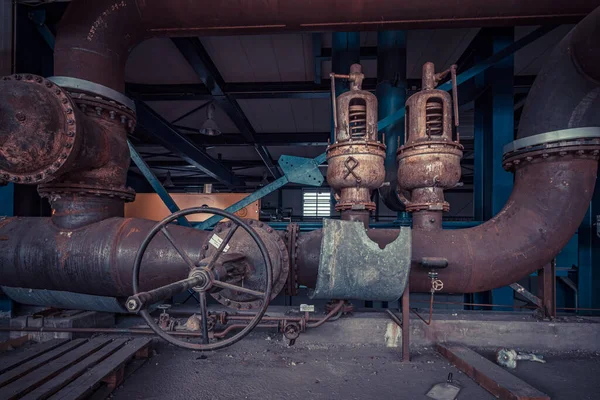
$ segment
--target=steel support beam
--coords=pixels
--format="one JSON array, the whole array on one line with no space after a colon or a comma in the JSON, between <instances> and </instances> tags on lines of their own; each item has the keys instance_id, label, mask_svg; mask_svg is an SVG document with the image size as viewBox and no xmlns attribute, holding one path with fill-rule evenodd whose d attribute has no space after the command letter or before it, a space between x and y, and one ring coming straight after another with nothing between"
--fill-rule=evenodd
<instances>
[{"instance_id":1,"label":"steel support beam","mask_svg":"<svg viewBox=\"0 0 600 400\"><path fill-rule=\"evenodd\" d=\"M173 152L192 165L196 166L200 171L222 183L229 187L240 186L244 183L232 173L232 172L195 145L189 140L178 132L166 121L155 112L147 105L140 101L136 101L137 115L137 122L157 139L161 145Z\"/></svg>"},{"instance_id":2,"label":"steel support beam","mask_svg":"<svg viewBox=\"0 0 600 400\"><path fill-rule=\"evenodd\" d=\"M225 84L223 90L230 98L239 99L321 99L330 97L330 79L322 79L321 83L299 81L277 82L233 82ZM210 100L214 98L203 84L147 84L127 83L126 88L128 92L145 101L169 101L192 100ZM515 76L515 92L528 92L536 76ZM363 82L363 89L373 92L376 90L377 80L373 78L366 78ZM421 86L421 79L407 79L405 87L419 90ZM464 96L459 93L459 103L468 102L472 100L463 101Z\"/></svg>"},{"instance_id":3,"label":"steel support beam","mask_svg":"<svg viewBox=\"0 0 600 400\"><path fill-rule=\"evenodd\" d=\"M578 232L579 251L578 268L578 306L582 308L600 308L600 274L600 184L597 182L594 194L588 210ZM589 313L584 310L579 313Z\"/></svg>"},{"instance_id":4,"label":"steel support beam","mask_svg":"<svg viewBox=\"0 0 600 400\"><path fill-rule=\"evenodd\" d=\"M248 142L253 143L256 151L273 177L278 178L282 176L280 171L271 161L271 157L266 147L256 143L254 129L237 102L223 91L224 81L211 59L198 38L173 38L172 41L185 58L208 89L218 105L223 109Z\"/></svg>"},{"instance_id":5,"label":"steel support beam","mask_svg":"<svg viewBox=\"0 0 600 400\"><path fill-rule=\"evenodd\" d=\"M543 316L546 318L556 318L556 260L554 260L542 268L538 272L538 297L541 299Z\"/></svg>"},{"instance_id":6,"label":"steel support beam","mask_svg":"<svg viewBox=\"0 0 600 400\"><path fill-rule=\"evenodd\" d=\"M511 57L517 51L555 29L555 27L542 26L519 40L495 52L488 57L467 70L457 75L457 84L459 85L471 79L509 57ZM403 118L405 111L401 109L378 122L378 129L381 130ZM436 87L441 90L451 90L451 81Z\"/></svg>"},{"instance_id":7,"label":"steel support beam","mask_svg":"<svg viewBox=\"0 0 600 400\"><path fill-rule=\"evenodd\" d=\"M378 118L382 119L404 108L407 96L406 59L406 31L383 31L378 33L377 74L378 80L376 92L378 103ZM397 169L396 154L399 145L404 144L404 119L397 121L381 130L379 138L384 141L386 148L386 157L385 161L386 181L391 185L379 191L384 198L384 202L388 207L398 210L403 208L399 201L395 201L397 181L396 173ZM404 219L408 218L408 212L399 212L398 217Z\"/></svg>"},{"instance_id":8,"label":"steel support beam","mask_svg":"<svg viewBox=\"0 0 600 400\"><path fill-rule=\"evenodd\" d=\"M475 79L476 88L487 89L475 102L475 161L474 202L475 220L488 220L500 211L508 199L512 190L513 182L513 175L502 168L503 146L514 139L514 104L513 91L514 61L513 56L502 57L497 63ZM491 54L503 54L506 48L514 47L514 28L485 28L480 33L482 40L476 51L476 58L489 60ZM492 303L512 305L515 297L513 291L510 287L503 287L492 291ZM476 302L487 302L486 295L477 294ZM511 310L506 308L498 308L507 311Z\"/></svg>"},{"instance_id":9,"label":"steel support beam","mask_svg":"<svg viewBox=\"0 0 600 400\"><path fill-rule=\"evenodd\" d=\"M4 186L0 186L0 221L6 217L13 216L14 210L14 184L10 183L10 184ZM9 316L11 316L12 310L12 300L11 300L0 293L0 311L9 313Z\"/></svg>"}]
</instances>

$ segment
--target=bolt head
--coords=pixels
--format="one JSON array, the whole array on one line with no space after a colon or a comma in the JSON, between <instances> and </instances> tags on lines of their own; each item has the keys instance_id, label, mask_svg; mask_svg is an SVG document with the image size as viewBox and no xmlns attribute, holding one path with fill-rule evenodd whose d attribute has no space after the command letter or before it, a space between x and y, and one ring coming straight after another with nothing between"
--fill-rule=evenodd
<instances>
[{"instance_id":1,"label":"bolt head","mask_svg":"<svg viewBox=\"0 0 600 400\"><path fill-rule=\"evenodd\" d=\"M134 299L129 299L127 302L127 308L132 311L137 309L138 307L138 302Z\"/></svg>"}]
</instances>

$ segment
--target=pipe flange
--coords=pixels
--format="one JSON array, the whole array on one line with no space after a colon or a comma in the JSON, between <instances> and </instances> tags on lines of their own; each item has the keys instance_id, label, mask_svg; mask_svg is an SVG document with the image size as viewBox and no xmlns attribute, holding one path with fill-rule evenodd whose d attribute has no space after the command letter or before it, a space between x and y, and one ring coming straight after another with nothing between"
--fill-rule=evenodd
<instances>
[{"instance_id":1,"label":"pipe flange","mask_svg":"<svg viewBox=\"0 0 600 400\"><path fill-rule=\"evenodd\" d=\"M356 155L363 154L375 155L378 156L385 157L386 146L378 141L356 140L347 140L349 141L337 142L328 146L327 151L327 159L338 156Z\"/></svg>"},{"instance_id":2,"label":"pipe flange","mask_svg":"<svg viewBox=\"0 0 600 400\"><path fill-rule=\"evenodd\" d=\"M47 79L70 91L87 93L91 93L102 98L105 98L132 110L135 112L135 102L121 93L108 87L86 80L76 78L61 76L54 76Z\"/></svg>"},{"instance_id":3,"label":"pipe flange","mask_svg":"<svg viewBox=\"0 0 600 400\"><path fill-rule=\"evenodd\" d=\"M429 211L438 211L449 212L450 207L448 202L438 203L417 203L405 202L406 212Z\"/></svg>"},{"instance_id":4,"label":"pipe flange","mask_svg":"<svg viewBox=\"0 0 600 400\"><path fill-rule=\"evenodd\" d=\"M92 82L74 78L64 77L52 77L48 79L67 90L69 94L82 112L88 115L93 115L113 121L118 121L127 128L128 132L133 132L136 122L135 103L126 96L110 88Z\"/></svg>"},{"instance_id":5,"label":"pipe flange","mask_svg":"<svg viewBox=\"0 0 600 400\"><path fill-rule=\"evenodd\" d=\"M507 170L511 170L530 163L535 163L549 160L562 159L566 157L587 158L598 160L600 153L600 127L590 127L588 128L576 128L549 132L516 140L504 148L505 152L503 156L503 167Z\"/></svg>"},{"instance_id":6,"label":"pipe flange","mask_svg":"<svg viewBox=\"0 0 600 400\"><path fill-rule=\"evenodd\" d=\"M259 235L264 242L270 252L276 248L279 252L279 260L272 259L273 274L272 293L271 300L275 298L284 287L288 279L290 272L290 260L285 242L280 234L267 224L260 221L252 220L246 220ZM226 295L226 290L210 293L213 298L225 306L240 310L249 310L259 308L263 305L263 299L253 300L241 300L233 298L235 296ZM229 245L231 247L228 252L239 252L243 254L250 254L249 250L245 244L240 242L232 240ZM216 234L222 233L229 229L233 226L231 222L221 222L214 227L213 232ZM214 247L211 251L211 246L205 244L201 249L199 256L202 259L210 257ZM239 249L235 248L239 245Z\"/></svg>"},{"instance_id":7,"label":"pipe flange","mask_svg":"<svg viewBox=\"0 0 600 400\"><path fill-rule=\"evenodd\" d=\"M351 210L358 211L365 210L372 211L376 210L376 204L373 202L360 203L352 202L338 202L335 206L335 211L346 211Z\"/></svg>"},{"instance_id":8,"label":"pipe flange","mask_svg":"<svg viewBox=\"0 0 600 400\"><path fill-rule=\"evenodd\" d=\"M460 157L463 155L462 151L464 148L459 142L439 141L435 141L431 140L429 141L415 142L408 145L402 145L397 151L397 159L398 161L406 157L425 154L451 154Z\"/></svg>"},{"instance_id":9,"label":"pipe flange","mask_svg":"<svg viewBox=\"0 0 600 400\"><path fill-rule=\"evenodd\" d=\"M37 184L51 181L57 177L56 172L73 161L75 155L74 151L79 145L81 139L78 130L78 118L74 111L75 106L68 94L50 81L38 76L30 74L17 74L3 77L2 81L15 81L28 84L35 85L44 101L54 105L61 113L56 120L51 120L55 125L46 125L42 131L37 131L42 140L43 147L38 150L44 154L39 154L33 159L25 158L14 161L22 164L35 165L36 168L21 172L14 172L0 169L0 180L8 182L31 184ZM13 133L16 141L18 138L21 125L26 130L31 128L27 125L33 116L26 115L26 112L16 112L15 117L20 123ZM8 143L4 143L3 147L9 151L12 145ZM12 146L20 152L18 148L22 143L15 142Z\"/></svg>"},{"instance_id":10,"label":"pipe flange","mask_svg":"<svg viewBox=\"0 0 600 400\"><path fill-rule=\"evenodd\" d=\"M79 195L86 196L105 197L113 199L119 199L128 202L132 202L135 198L135 191L127 187L111 188L106 188L90 185L65 182L66 183L54 184L44 184L38 186L38 192L41 197L47 198L51 201L63 195Z\"/></svg>"}]
</instances>

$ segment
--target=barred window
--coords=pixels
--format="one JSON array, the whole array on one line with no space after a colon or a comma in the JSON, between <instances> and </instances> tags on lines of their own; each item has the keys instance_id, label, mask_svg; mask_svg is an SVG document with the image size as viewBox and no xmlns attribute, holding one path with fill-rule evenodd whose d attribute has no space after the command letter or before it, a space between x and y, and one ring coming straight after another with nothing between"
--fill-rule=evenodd
<instances>
[{"instance_id":1,"label":"barred window","mask_svg":"<svg viewBox=\"0 0 600 400\"><path fill-rule=\"evenodd\" d=\"M303 217L330 217L331 213L331 195L329 190L307 190L303 192Z\"/></svg>"}]
</instances>

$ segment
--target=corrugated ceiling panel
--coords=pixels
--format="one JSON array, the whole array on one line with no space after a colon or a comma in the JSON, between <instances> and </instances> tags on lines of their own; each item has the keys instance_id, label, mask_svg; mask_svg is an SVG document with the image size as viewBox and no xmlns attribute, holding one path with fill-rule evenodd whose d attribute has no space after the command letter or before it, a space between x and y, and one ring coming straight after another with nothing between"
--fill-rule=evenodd
<instances>
[{"instance_id":1,"label":"corrugated ceiling panel","mask_svg":"<svg viewBox=\"0 0 600 400\"><path fill-rule=\"evenodd\" d=\"M220 73L225 81L245 82L254 81L254 77L251 70L248 69L248 60L239 36L219 36L215 37L205 37L199 38Z\"/></svg>"},{"instance_id":2,"label":"corrugated ceiling panel","mask_svg":"<svg viewBox=\"0 0 600 400\"><path fill-rule=\"evenodd\" d=\"M229 37L205 37L201 39L207 51L226 82L265 82L298 81L311 80L313 75L312 66L312 45L310 34L285 34L281 35L256 35Z\"/></svg>"},{"instance_id":3,"label":"corrugated ceiling panel","mask_svg":"<svg viewBox=\"0 0 600 400\"><path fill-rule=\"evenodd\" d=\"M436 70L440 70L447 69L451 64L456 62L480 29L473 28L471 29L449 29L427 30L413 30L407 32L407 77L413 79L417 79L421 77L422 65L427 61L433 62L436 66Z\"/></svg>"},{"instance_id":4,"label":"corrugated ceiling panel","mask_svg":"<svg viewBox=\"0 0 600 400\"><path fill-rule=\"evenodd\" d=\"M128 58L125 71L126 81L136 83L167 84L198 83L202 83L198 76L169 38L154 38L145 41L135 47Z\"/></svg>"}]
</instances>

